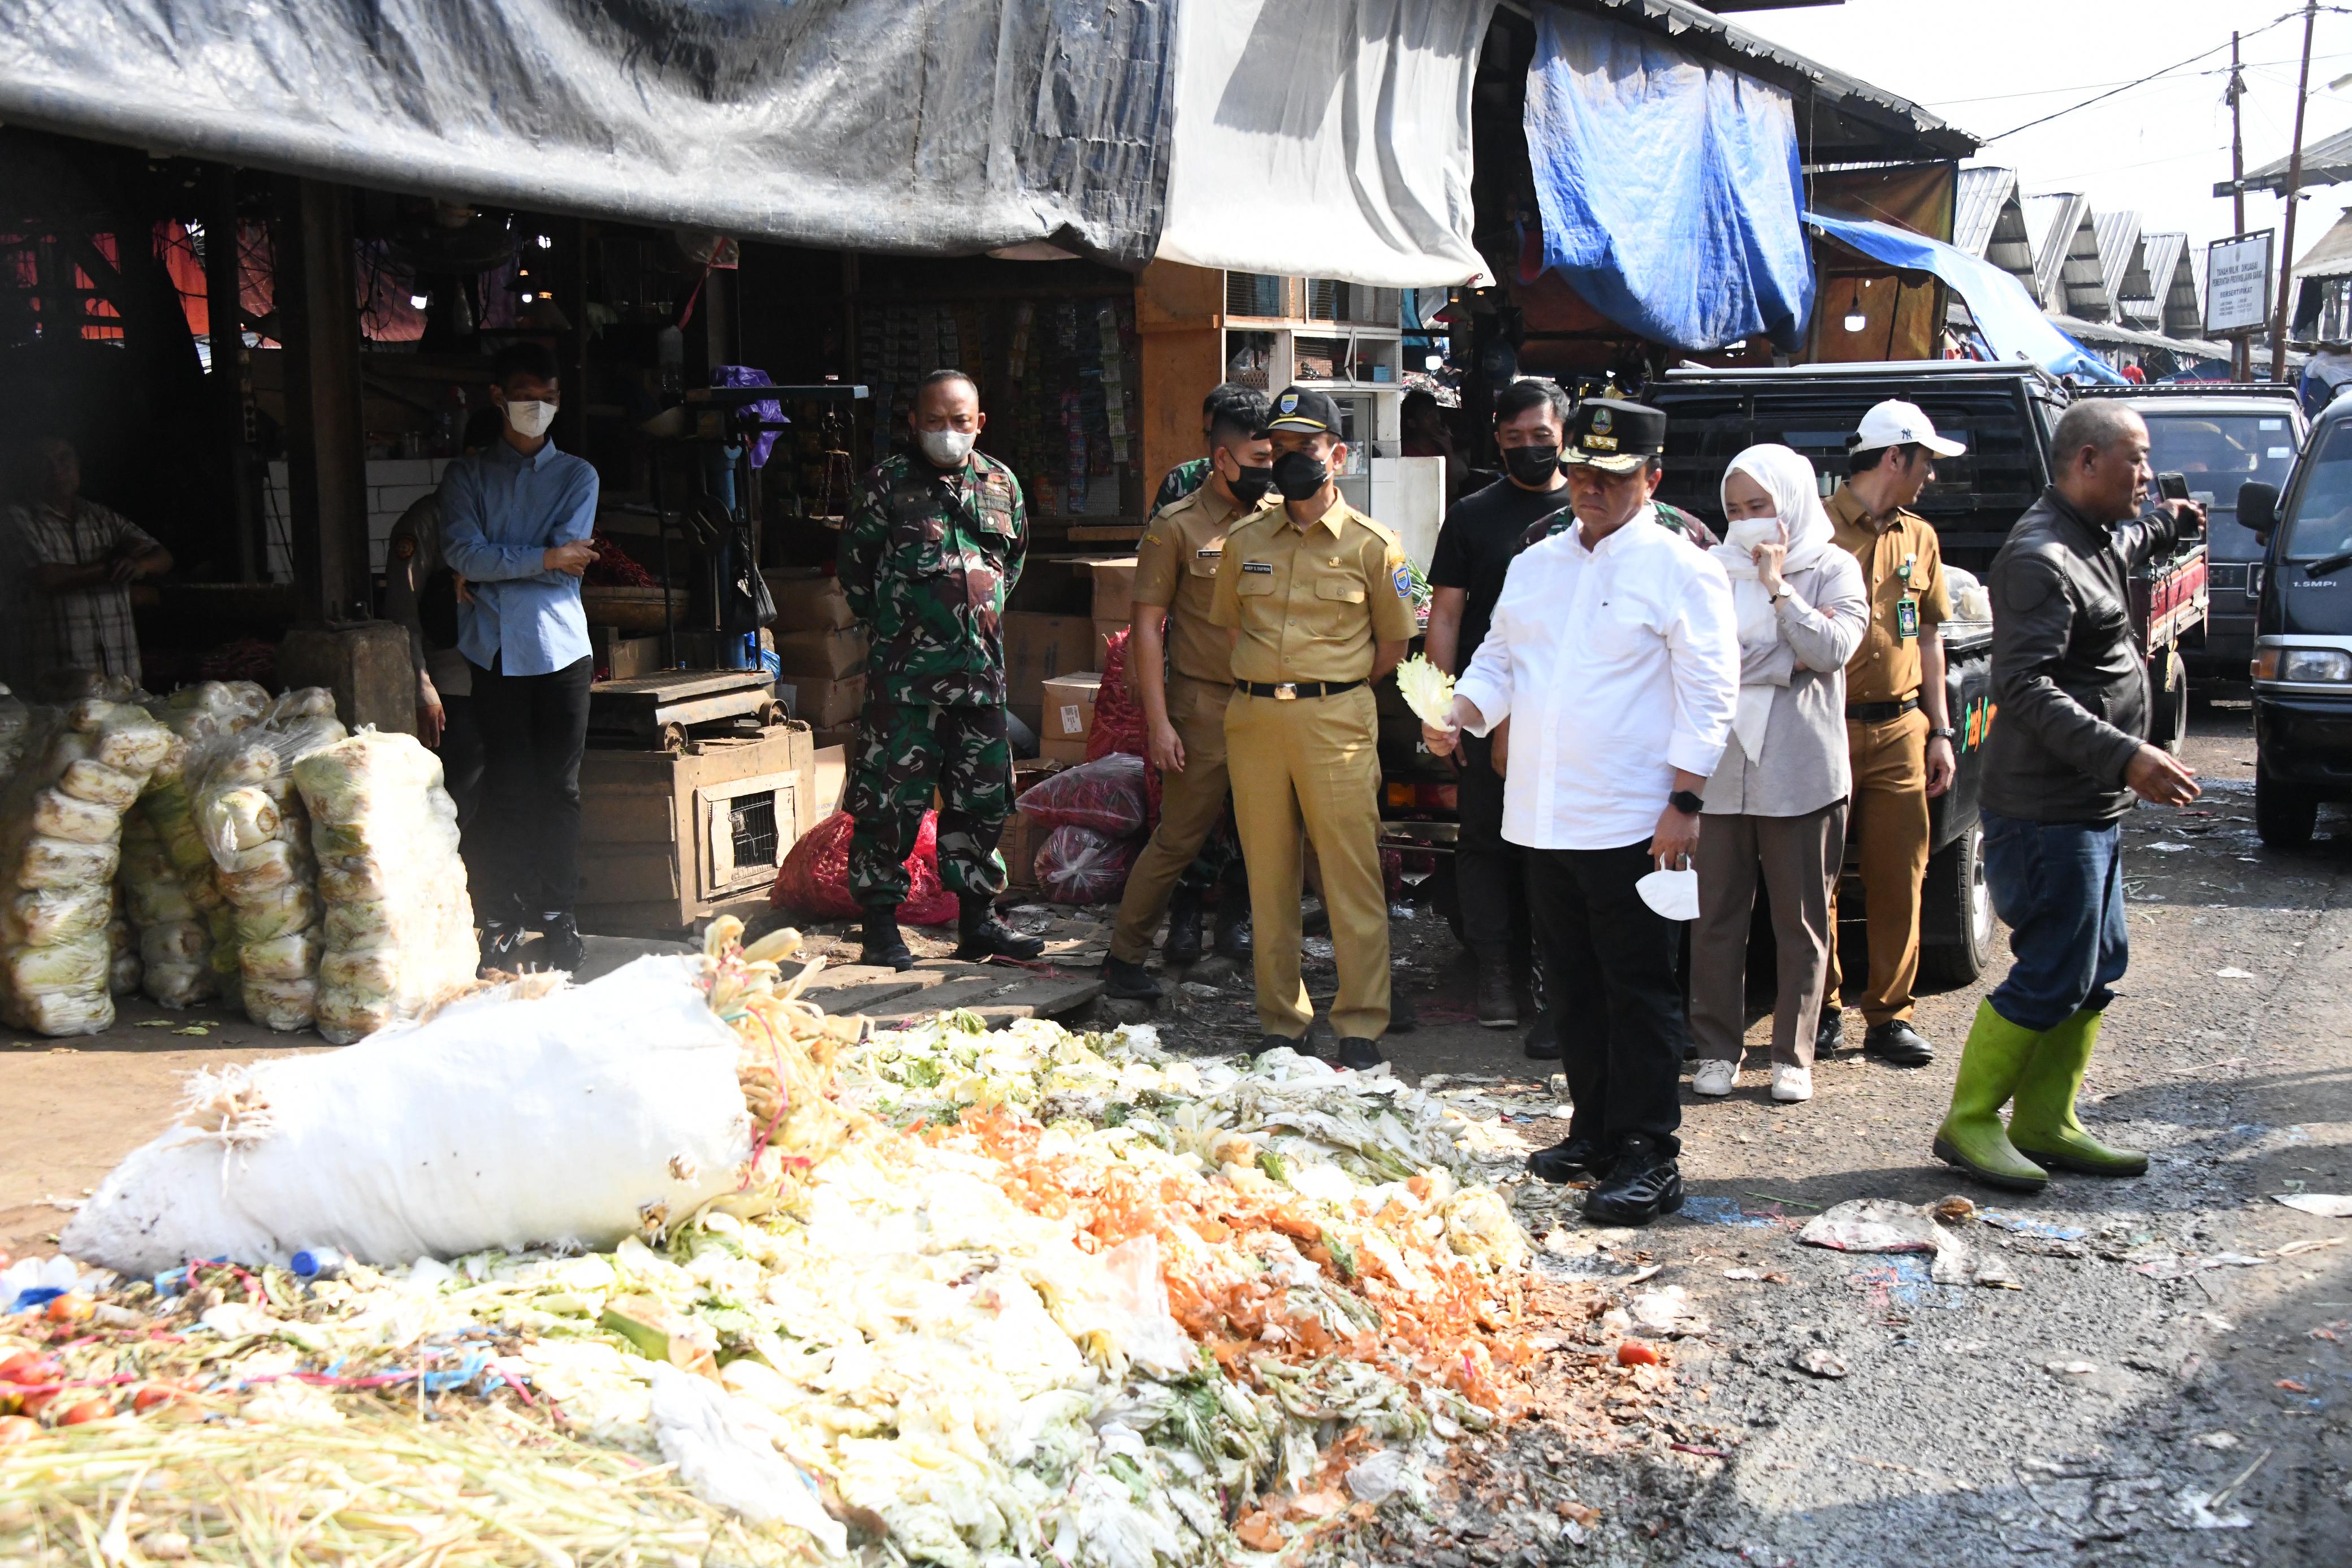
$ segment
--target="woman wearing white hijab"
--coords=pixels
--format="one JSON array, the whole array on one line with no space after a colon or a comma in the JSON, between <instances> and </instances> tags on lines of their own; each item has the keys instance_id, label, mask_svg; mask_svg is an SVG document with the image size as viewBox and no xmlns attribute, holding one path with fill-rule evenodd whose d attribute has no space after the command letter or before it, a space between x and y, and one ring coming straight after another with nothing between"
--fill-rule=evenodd
<instances>
[{"instance_id":1,"label":"woman wearing white hijab","mask_svg":"<svg viewBox=\"0 0 2352 1568\"><path fill-rule=\"evenodd\" d=\"M1850 777L1844 716L1844 666L1867 631L1869 605L1854 556L1835 545L1811 464L1785 444L1751 446L1730 461L1721 486L1728 535L1712 552L1732 579L1743 666L1733 737L1704 791L1703 827L1695 858L1701 911L1692 928L1691 1030L1701 1057L1692 1085L1700 1095L1726 1096L1734 1087L1743 1049L1746 956L1759 868L1769 894L1778 951L1778 988L1773 1024L1773 1098L1799 1102L1811 1097L1811 1069L1826 970L1831 881L1841 869Z\"/></svg>"}]
</instances>

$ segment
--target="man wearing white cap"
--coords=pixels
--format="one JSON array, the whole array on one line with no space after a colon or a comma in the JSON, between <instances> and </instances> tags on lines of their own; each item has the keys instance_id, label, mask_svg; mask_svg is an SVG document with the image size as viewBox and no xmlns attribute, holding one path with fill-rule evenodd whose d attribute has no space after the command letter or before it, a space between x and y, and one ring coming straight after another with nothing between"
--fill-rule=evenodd
<instances>
[{"instance_id":1,"label":"man wearing white cap","mask_svg":"<svg viewBox=\"0 0 2352 1568\"><path fill-rule=\"evenodd\" d=\"M1951 613L1937 533L1924 518L1907 509L1933 476L1933 458L1958 456L1966 446L1938 435L1926 413L1910 402L1890 399L1869 409L1849 447L1849 477L1826 503L1837 541L1860 561L1871 614L1869 628L1846 669L1846 717L1853 793L1849 812L1866 904L1869 962L1863 1000L1865 1052L1896 1067L1920 1067L1933 1061L1933 1048L1910 1027L1919 950L1921 886L1929 850L1929 799L1949 788L1956 768L1939 626ZM1817 1048L1822 1055L1835 1051L1843 1036L1834 876L1831 891L1829 962Z\"/></svg>"}]
</instances>

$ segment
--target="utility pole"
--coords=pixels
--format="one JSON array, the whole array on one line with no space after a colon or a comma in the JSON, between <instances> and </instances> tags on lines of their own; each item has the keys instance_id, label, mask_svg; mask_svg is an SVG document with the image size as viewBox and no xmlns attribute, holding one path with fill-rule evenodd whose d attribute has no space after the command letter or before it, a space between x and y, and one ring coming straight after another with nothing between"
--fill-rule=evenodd
<instances>
[{"instance_id":1,"label":"utility pole","mask_svg":"<svg viewBox=\"0 0 2352 1568\"><path fill-rule=\"evenodd\" d=\"M2231 78L2225 96L2232 116L2233 234L2243 235L2246 223L2242 123L2242 105L2245 91L2241 68L2239 33L2232 32ZM2232 351L2232 380L2242 382L2251 381L2251 334L2242 333L2235 338Z\"/></svg>"},{"instance_id":2,"label":"utility pole","mask_svg":"<svg viewBox=\"0 0 2352 1568\"><path fill-rule=\"evenodd\" d=\"M2286 204L2281 246L2279 294L2272 340L2272 379L2282 383L2292 382L2286 361L2286 342L2293 281L2294 231L2302 169L2304 129L2317 0L2305 0L2305 23L2288 179L2284 193Z\"/></svg>"}]
</instances>

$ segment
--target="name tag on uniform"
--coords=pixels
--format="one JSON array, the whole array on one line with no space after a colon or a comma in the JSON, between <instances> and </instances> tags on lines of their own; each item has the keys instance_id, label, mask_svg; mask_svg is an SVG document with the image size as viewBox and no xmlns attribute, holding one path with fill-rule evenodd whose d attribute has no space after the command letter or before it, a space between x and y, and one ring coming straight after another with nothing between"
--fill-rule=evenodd
<instances>
[{"instance_id":1,"label":"name tag on uniform","mask_svg":"<svg viewBox=\"0 0 2352 1568\"><path fill-rule=\"evenodd\" d=\"M1272 575L1274 570L1273 563L1265 561L1245 561L1241 569L1244 573Z\"/></svg>"},{"instance_id":2,"label":"name tag on uniform","mask_svg":"<svg viewBox=\"0 0 2352 1568\"><path fill-rule=\"evenodd\" d=\"M1221 559L1223 554L1222 546L1200 549L1196 552L1196 558L1206 559Z\"/></svg>"},{"instance_id":3,"label":"name tag on uniform","mask_svg":"<svg viewBox=\"0 0 2352 1568\"><path fill-rule=\"evenodd\" d=\"M1898 600L1895 607L1897 633L1900 640L1916 640L1919 628L1918 605L1916 599L1907 596Z\"/></svg>"}]
</instances>

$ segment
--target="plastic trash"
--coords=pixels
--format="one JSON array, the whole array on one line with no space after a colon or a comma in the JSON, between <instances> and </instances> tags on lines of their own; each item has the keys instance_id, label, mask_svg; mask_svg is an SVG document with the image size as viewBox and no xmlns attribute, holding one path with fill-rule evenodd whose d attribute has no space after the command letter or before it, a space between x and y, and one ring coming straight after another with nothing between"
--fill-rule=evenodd
<instances>
[{"instance_id":1,"label":"plastic trash","mask_svg":"<svg viewBox=\"0 0 2352 1568\"><path fill-rule=\"evenodd\" d=\"M322 1248L304 1249L294 1253L289 1262L289 1270L303 1280L331 1280L341 1278L353 1261L350 1257L337 1249Z\"/></svg>"},{"instance_id":2,"label":"plastic trash","mask_svg":"<svg viewBox=\"0 0 2352 1568\"><path fill-rule=\"evenodd\" d=\"M653 1366L651 1413L658 1446L688 1487L704 1500L730 1510L755 1523L782 1522L808 1532L833 1558L844 1555L848 1548L845 1527L827 1514L814 1483L799 1468L782 1457L763 1430L769 1419L758 1406L709 1381L664 1363Z\"/></svg>"}]
</instances>

